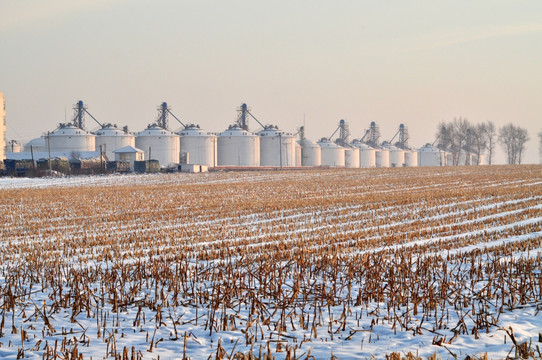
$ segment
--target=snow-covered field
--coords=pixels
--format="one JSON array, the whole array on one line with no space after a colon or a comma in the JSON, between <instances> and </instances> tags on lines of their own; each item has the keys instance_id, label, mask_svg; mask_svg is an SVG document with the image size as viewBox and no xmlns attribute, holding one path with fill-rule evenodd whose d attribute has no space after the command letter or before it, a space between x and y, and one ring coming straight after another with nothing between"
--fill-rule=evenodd
<instances>
[{"instance_id":1,"label":"snow-covered field","mask_svg":"<svg viewBox=\"0 0 542 360\"><path fill-rule=\"evenodd\" d=\"M326 359L473 358L542 357L542 166L537 166L493 167L358 169L109 176L36 179L0 178L0 358L127 359L269 359Z\"/></svg>"}]
</instances>

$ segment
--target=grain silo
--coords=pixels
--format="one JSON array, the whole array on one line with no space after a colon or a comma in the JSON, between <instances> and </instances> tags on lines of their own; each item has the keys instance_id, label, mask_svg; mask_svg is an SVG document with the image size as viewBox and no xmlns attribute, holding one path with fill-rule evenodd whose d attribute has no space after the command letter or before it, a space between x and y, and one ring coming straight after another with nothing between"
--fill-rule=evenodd
<instances>
[{"instance_id":1,"label":"grain silo","mask_svg":"<svg viewBox=\"0 0 542 360\"><path fill-rule=\"evenodd\" d=\"M465 165L473 165L473 163L475 156L473 153L465 151L462 151L459 155L458 165L460 166Z\"/></svg>"},{"instance_id":2,"label":"grain silo","mask_svg":"<svg viewBox=\"0 0 542 360\"><path fill-rule=\"evenodd\" d=\"M428 143L424 146L418 149L418 166L442 166L446 165L446 153L442 150L436 147L435 147Z\"/></svg>"},{"instance_id":3,"label":"grain silo","mask_svg":"<svg viewBox=\"0 0 542 360\"><path fill-rule=\"evenodd\" d=\"M205 165L211 167L215 167L217 163L217 136L210 132L203 130L197 125L189 124L182 130L176 133L180 136L180 149L181 153L188 153L189 157L189 163L192 164Z\"/></svg>"},{"instance_id":4,"label":"grain silo","mask_svg":"<svg viewBox=\"0 0 542 360\"><path fill-rule=\"evenodd\" d=\"M126 131L120 130L116 125L110 124L104 124L101 129L95 132L96 137L95 140L95 150L104 152L107 158L111 161L115 160L115 155L114 151L122 148L126 146L135 147L135 136L131 134Z\"/></svg>"},{"instance_id":5,"label":"grain silo","mask_svg":"<svg viewBox=\"0 0 542 360\"><path fill-rule=\"evenodd\" d=\"M145 159L152 160L158 160L161 167L172 167L179 163L180 151L180 145L179 136L167 130L156 124L152 124L136 135L135 143L135 147L145 151Z\"/></svg>"},{"instance_id":6,"label":"grain silo","mask_svg":"<svg viewBox=\"0 0 542 360\"><path fill-rule=\"evenodd\" d=\"M242 128L236 124L231 126L226 130L219 134L217 141L218 166L244 166L251 167L260 166L260 137Z\"/></svg>"},{"instance_id":7,"label":"grain silo","mask_svg":"<svg viewBox=\"0 0 542 360\"><path fill-rule=\"evenodd\" d=\"M321 166L341 167L345 167L345 148L342 147L332 142L327 138L323 138L317 143L321 148Z\"/></svg>"},{"instance_id":8,"label":"grain silo","mask_svg":"<svg viewBox=\"0 0 542 360\"><path fill-rule=\"evenodd\" d=\"M278 129L278 127L270 125L265 127L264 129L256 134L260 137L260 166L285 167L291 167L295 166L295 144L296 146L295 138L292 134L286 133Z\"/></svg>"},{"instance_id":9,"label":"grain silo","mask_svg":"<svg viewBox=\"0 0 542 360\"><path fill-rule=\"evenodd\" d=\"M300 144L296 141L295 148L295 154L296 162L295 160L296 167L301 167L302 165L302 148Z\"/></svg>"},{"instance_id":10,"label":"grain silo","mask_svg":"<svg viewBox=\"0 0 542 360\"><path fill-rule=\"evenodd\" d=\"M48 135L50 148L52 152L65 152L74 153L90 151L95 151L95 135L87 132L78 127L70 123L68 124L62 124L55 130Z\"/></svg>"},{"instance_id":11,"label":"grain silo","mask_svg":"<svg viewBox=\"0 0 542 360\"><path fill-rule=\"evenodd\" d=\"M354 140L350 145L359 149L360 153L359 160L360 158L360 167L365 168L372 168L376 167L376 150L368 145L358 140Z\"/></svg>"},{"instance_id":12,"label":"grain silo","mask_svg":"<svg viewBox=\"0 0 542 360\"><path fill-rule=\"evenodd\" d=\"M476 154L474 160L475 161L474 164L479 165L487 165L486 161L486 156L484 154L480 154L479 157Z\"/></svg>"},{"instance_id":13,"label":"grain silo","mask_svg":"<svg viewBox=\"0 0 542 360\"><path fill-rule=\"evenodd\" d=\"M447 152L445 153L446 165L447 165L451 166L456 165L454 161L454 153L452 152Z\"/></svg>"},{"instance_id":14,"label":"grain silo","mask_svg":"<svg viewBox=\"0 0 542 360\"><path fill-rule=\"evenodd\" d=\"M168 117L170 115L184 127L176 133L180 140L179 144L180 148L178 156L179 160L177 161L186 164L207 165L205 166L215 167L217 162L217 135L200 129L199 125L190 124L186 125L173 113L166 102L162 102L157 109L159 114L157 120L157 124L164 129L169 129L169 123Z\"/></svg>"},{"instance_id":15,"label":"grain silo","mask_svg":"<svg viewBox=\"0 0 542 360\"><path fill-rule=\"evenodd\" d=\"M321 147L316 143L309 139L305 138L299 141L302 148L302 158L301 162L302 166L321 166Z\"/></svg>"},{"instance_id":16,"label":"grain silo","mask_svg":"<svg viewBox=\"0 0 542 360\"><path fill-rule=\"evenodd\" d=\"M44 152L48 151L48 148L47 141L46 137L39 137L29 141L29 142L24 145L24 152Z\"/></svg>"},{"instance_id":17,"label":"grain silo","mask_svg":"<svg viewBox=\"0 0 542 360\"><path fill-rule=\"evenodd\" d=\"M390 153L388 149L384 148L379 148L375 150L375 163L377 168L383 168L390 167Z\"/></svg>"},{"instance_id":18,"label":"grain silo","mask_svg":"<svg viewBox=\"0 0 542 360\"><path fill-rule=\"evenodd\" d=\"M350 168L359 168L360 166L360 149L356 147L349 147L345 148L345 167Z\"/></svg>"},{"instance_id":19,"label":"grain silo","mask_svg":"<svg viewBox=\"0 0 542 360\"><path fill-rule=\"evenodd\" d=\"M418 165L418 154L417 150L412 150L408 149L410 150L405 150L405 166L408 167L417 167Z\"/></svg>"},{"instance_id":20,"label":"grain silo","mask_svg":"<svg viewBox=\"0 0 542 360\"><path fill-rule=\"evenodd\" d=\"M386 148L389 152L389 166L392 167L403 167L405 162L405 151L402 149L398 148L394 146L386 146Z\"/></svg>"}]
</instances>

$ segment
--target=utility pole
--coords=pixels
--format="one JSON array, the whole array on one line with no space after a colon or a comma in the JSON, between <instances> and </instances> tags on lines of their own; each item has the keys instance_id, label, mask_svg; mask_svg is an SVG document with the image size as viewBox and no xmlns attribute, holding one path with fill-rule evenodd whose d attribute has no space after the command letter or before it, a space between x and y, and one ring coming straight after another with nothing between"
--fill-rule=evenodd
<instances>
[{"instance_id":1,"label":"utility pole","mask_svg":"<svg viewBox=\"0 0 542 360\"><path fill-rule=\"evenodd\" d=\"M31 152L32 165L34 173L33 177L34 176L36 176L36 164L34 160L33 150L33 146L31 144L30 148Z\"/></svg>"}]
</instances>

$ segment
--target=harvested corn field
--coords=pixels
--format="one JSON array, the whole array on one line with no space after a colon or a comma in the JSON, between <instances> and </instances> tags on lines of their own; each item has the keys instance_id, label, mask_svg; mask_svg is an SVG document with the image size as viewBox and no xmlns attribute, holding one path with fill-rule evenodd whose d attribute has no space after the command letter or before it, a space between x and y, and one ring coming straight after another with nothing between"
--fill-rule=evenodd
<instances>
[{"instance_id":1,"label":"harvested corn field","mask_svg":"<svg viewBox=\"0 0 542 360\"><path fill-rule=\"evenodd\" d=\"M541 356L542 308L542 166L538 166L492 167L365 169L330 169L278 172L247 172L63 178L59 179L0 179L1 262L0 275L0 357L9 358L50 359L54 358L189 359L289 359L430 358L436 355L447 358L524 356L534 358Z\"/></svg>"}]
</instances>

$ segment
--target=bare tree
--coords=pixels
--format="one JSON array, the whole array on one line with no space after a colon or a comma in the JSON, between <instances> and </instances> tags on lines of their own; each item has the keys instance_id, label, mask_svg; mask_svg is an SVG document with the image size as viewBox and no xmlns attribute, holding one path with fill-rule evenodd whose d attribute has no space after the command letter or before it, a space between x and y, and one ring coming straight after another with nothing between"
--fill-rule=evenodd
<instances>
[{"instance_id":1,"label":"bare tree","mask_svg":"<svg viewBox=\"0 0 542 360\"><path fill-rule=\"evenodd\" d=\"M470 139L469 150L476 154L476 165L481 165L481 157L485 150L487 145L487 123L482 123L472 126L470 132Z\"/></svg>"},{"instance_id":2,"label":"bare tree","mask_svg":"<svg viewBox=\"0 0 542 360\"><path fill-rule=\"evenodd\" d=\"M489 154L488 164L492 164L497 136L497 131L494 123L490 121L478 124L472 124L465 118L460 117L448 122L439 122L438 129L436 135L438 143L437 147L441 150L452 153L452 165L480 165L483 155L487 150Z\"/></svg>"},{"instance_id":3,"label":"bare tree","mask_svg":"<svg viewBox=\"0 0 542 360\"><path fill-rule=\"evenodd\" d=\"M514 124L503 125L499 130L499 134L498 141L502 145L507 157L508 164L515 164L513 138L514 128Z\"/></svg>"},{"instance_id":4,"label":"bare tree","mask_svg":"<svg viewBox=\"0 0 542 360\"><path fill-rule=\"evenodd\" d=\"M542 130L540 130L539 134L538 132L539 142L539 150L540 162L542 165Z\"/></svg>"},{"instance_id":5,"label":"bare tree","mask_svg":"<svg viewBox=\"0 0 542 360\"><path fill-rule=\"evenodd\" d=\"M460 162L461 154L463 148L468 145L467 142L467 136L470 128L470 124L466 118L460 118L454 118L452 125L452 143L451 147L453 152L453 164L457 166ZM468 160L469 156L465 156L465 164L467 165Z\"/></svg>"},{"instance_id":6,"label":"bare tree","mask_svg":"<svg viewBox=\"0 0 542 360\"><path fill-rule=\"evenodd\" d=\"M443 122L439 123L439 129L437 133L438 143L438 148L444 151L452 153L452 165L456 166L459 165L470 165L470 158L469 153L471 152L472 142L473 128L470 123L466 118L459 117L448 123ZM463 150L466 154L463 161L462 157Z\"/></svg>"},{"instance_id":7,"label":"bare tree","mask_svg":"<svg viewBox=\"0 0 542 360\"><path fill-rule=\"evenodd\" d=\"M486 139L488 154L488 164L491 165L492 163L493 158L494 154L496 141L497 137L497 130L495 124L491 121L487 121L485 125L486 127Z\"/></svg>"},{"instance_id":8,"label":"bare tree","mask_svg":"<svg viewBox=\"0 0 542 360\"><path fill-rule=\"evenodd\" d=\"M516 150L517 154L518 164L522 164L522 155L525 149L525 143L529 140L528 131L524 128L517 127L516 130L516 140L517 138L516 146Z\"/></svg>"},{"instance_id":9,"label":"bare tree","mask_svg":"<svg viewBox=\"0 0 542 360\"><path fill-rule=\"evenodd\" d=\"M522 156L525 149L525 144L529 139L527 130L518 126L516 126L510 123L501 127L499 130L499 135L498 139L506 153L507 157L508 164L521 164Z\"/></svg>"}]
</instances>

